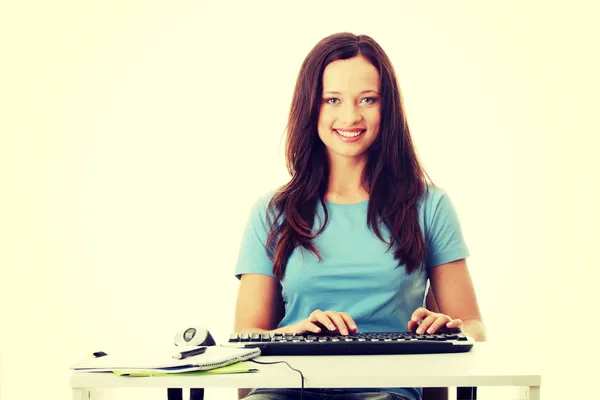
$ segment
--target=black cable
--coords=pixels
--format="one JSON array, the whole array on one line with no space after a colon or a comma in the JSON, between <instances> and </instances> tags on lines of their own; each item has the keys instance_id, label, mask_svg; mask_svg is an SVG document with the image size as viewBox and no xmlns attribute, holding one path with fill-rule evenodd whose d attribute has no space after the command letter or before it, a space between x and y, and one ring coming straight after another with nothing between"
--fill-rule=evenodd
<instances>
[{"instance_id":1,"label":"black cable","mask_svg":"<svg viewBox=\"0 0 600 400\"><path fill-rule=\"evenodd\" d=\"M258 361L251 359L250 360L246 360L248 361L259 364L263 364L267 365L270 364L274 364L285 363L290 369L299 373L301 377L301 385L300 400L303 400L304 378L304 377L301 371L292 367L285 361L280 361L270 362ZM475 392L474 388L469 388L470 390L469 396L471 400L473 400Z\"/></svg>"},{"instance_id":2,"label":"black cable","mask_svg":"<svg viewBox=\"0 0 600 400\"><path fill-rule=\"evenodd\" d=\"M300 400L303 400L304 379L304 377L301 371L292 367L285 361L279 361L269 362L261 361L257 361L253 359L248 360L248 361L259 364L266 364L264 365L270 364L274 364L285 363L290 369L299 373L301 377L301 383Z\"/></svg>"}]
</instances>

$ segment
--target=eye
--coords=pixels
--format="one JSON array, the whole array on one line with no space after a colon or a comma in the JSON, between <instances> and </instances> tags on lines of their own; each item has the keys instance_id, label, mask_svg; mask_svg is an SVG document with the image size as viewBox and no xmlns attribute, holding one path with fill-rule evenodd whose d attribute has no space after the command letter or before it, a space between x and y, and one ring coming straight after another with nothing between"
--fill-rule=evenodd
<instances>
[{"instance_id":1,"label":"eye","mask_svg":"<svg viewBox=\"0 0 600 400\"><path fill-rule=\"evenodd\" d=\"M335 98L327 98L329 99L325 99L326 103L331 104L337 104L331 101L339 101L339 99Z\"/></svg>"},{"instance_id":2,"label":"eye","mask_svg":"<svg viewBox=\"0 0 600 400\"><path fill-rule=\"evenodd\" d=\"M366 97L368 98L363 98L363 101L368 100L367 104L372 104L376 102L377 100L377 98L375 97Z\"/></svg>"}]
</instances>

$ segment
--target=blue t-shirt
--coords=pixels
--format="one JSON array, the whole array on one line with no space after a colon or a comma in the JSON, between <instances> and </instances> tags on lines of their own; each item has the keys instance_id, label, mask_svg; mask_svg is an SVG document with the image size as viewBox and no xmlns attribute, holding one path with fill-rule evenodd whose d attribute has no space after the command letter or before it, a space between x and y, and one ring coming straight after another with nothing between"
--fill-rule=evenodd
<instances>
[{"instance_id":1,"label":"blue t-shirt","mask_svg":"<svg viewBox=\"0 0 600 400\"><path fill-rule=\"evenodd\" d=\"M407 324L413 312L424 305L430 269L442 264L465 258L469 255L456 212L448 196L444 190L429 185L426 197L418 203L419 223L428 247L427 267L408 276L393 257L393 248L387 251L388 244L381 241L370 228L367 223L368 200L353 204L341 204L326 202L329 218L326 228L313 242L321 254L323 262L305 248L296 248L289 258L282 281L282 296L285 303L285 314L278 327L293 324L307 318L315 309L330 310L348 313L357 324L359 332L391 332L408 331ZM265 249L266 240L269 227L267 223L267 206L273 192L259 198L253 206L245 228L235 272L237 277L249 273L273 276L272 263ZM319 203L314 224L314 232L318 231L324 219L323 209ZM392 389L398 392L408 394L418 399L421 395L421 389ZM384 239L389 240L389 232L381 223L381 232Z\"/></svg>"}]
</instances>

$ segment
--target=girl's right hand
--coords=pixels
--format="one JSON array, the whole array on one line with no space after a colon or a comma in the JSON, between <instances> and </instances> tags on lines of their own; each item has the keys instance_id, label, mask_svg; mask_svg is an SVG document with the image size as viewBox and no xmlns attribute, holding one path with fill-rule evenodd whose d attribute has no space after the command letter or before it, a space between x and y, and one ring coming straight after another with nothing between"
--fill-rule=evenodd
<instances>
[{"instance_id":1,"label":"girl's right hand","mask_svg":"<svg viewBox=\"0 0 600 400\"><path fill-rule=\"evenodd\" d=\"M343 335L357 332L357 326L353 319L346 312L338 312L330 310L325 311L317 310L313 311L308 318L290 326L285 330L297 334L306 332L319 333L324 329L330 333L337 332Z\"/></svg>"}]
</instances>

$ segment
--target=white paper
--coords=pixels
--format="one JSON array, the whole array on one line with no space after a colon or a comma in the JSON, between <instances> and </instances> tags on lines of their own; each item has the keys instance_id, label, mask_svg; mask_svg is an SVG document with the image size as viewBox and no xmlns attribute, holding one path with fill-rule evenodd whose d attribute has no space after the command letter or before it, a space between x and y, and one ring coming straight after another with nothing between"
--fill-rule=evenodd
<instances>
[{"instance_id":1,"label":"white paper","mask_svg":"<svg viewBox=\"0 0 600 400\"><path fill-rule=\"evenodd\" d=\"M174 369L180 372L187 370L203 370L215 368L258 356L261 352L255 348L246 349L215 346L208 346L205 353L179 360L173 358L173 354L184 349L180 346L169 349L148 350L143 352L137 351L126 354L108 354L102 357L85 359L73 365L71 369L83 371L93 371L97 372L119 370L159 370L165 372L169 369Z\"/></svg>"}]
</instances>

